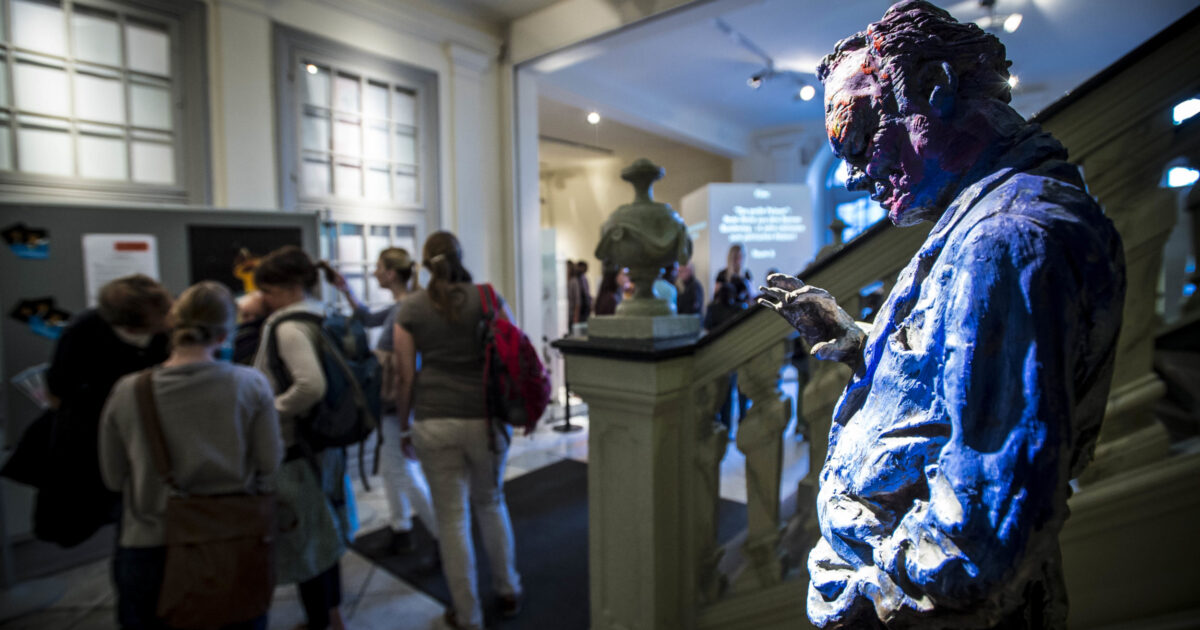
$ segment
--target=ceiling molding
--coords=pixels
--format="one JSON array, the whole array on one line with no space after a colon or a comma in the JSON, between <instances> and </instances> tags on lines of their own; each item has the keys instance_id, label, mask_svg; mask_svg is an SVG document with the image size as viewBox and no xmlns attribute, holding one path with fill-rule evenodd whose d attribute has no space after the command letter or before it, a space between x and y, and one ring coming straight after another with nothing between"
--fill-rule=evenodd
<instances>
[{"instance_id":1,"label":"ceiling molding","mask_svg":"<svg viewBox=\"0 0 1200 630\"><path fill-rule=\"evenodd\" d=\"M484 51L492 55L498 55L504 40L498 30L484 28L483 23L476 25L464 23L415 6L407 6L400 2L383 2L379 0L304 0L310 4L322 6L375 23L390 30L419 38L440 45L450 42L459 42ZM213 0L217 4L259 14L275 20L280 12L278 3L272 0Z\"/></svg>"},{"instance_id":2,"label":"ceiling molding","mask_svg":"<svg viewBox=\"0 0 1200 630\"><path fill-rule=\"evenodd\" d=\"M751 151L751 129L693 108L669 105L654 95L632 92L620 86L609 85L599 81L558 80L551 84L539 80L538 93L546 98L585 109L597 110L604 117L663 136L667 138L730 158L743 157Z\"/></svg>"}]
</instances>

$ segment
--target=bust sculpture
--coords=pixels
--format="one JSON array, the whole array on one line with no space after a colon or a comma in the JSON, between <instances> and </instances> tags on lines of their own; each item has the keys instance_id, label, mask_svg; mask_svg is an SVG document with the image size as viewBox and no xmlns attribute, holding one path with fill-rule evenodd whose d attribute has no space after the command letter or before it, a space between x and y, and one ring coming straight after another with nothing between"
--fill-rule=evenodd
<instances>
[{"instance_id":1,"label":"bust sculpture","mask_svg":"<svg viewBox=\"0 0 1200 630\"><path fill-rule=\"evenodd\" d=\"M1066 604L1057 537L1067 516L1068 483L1089 462L1104 413L1124 298L1124 268L1121 241L1058 142L1009 108L1008 67L1003 46L995 37L922 0L904 0L864 31L839 42L817 71L825 87L826 128L833 149L851 168L848 187L869 190L897 226L933 220L933 231L900 275L871 327L854 322L827 293L788 275L770 275L760 301L793 323L817 357L845 362L855 370L835 409L817 502L821 539L809 555L808 616L822 628L1066 628Z\"/></svg>"},{"instance_id":2,"label":"bust sculpture","mask_svg":"<svg viewBox=\"0 0 1200 630\"><path fill-rule=\"evenodd\" d=\"M655 295L653 286L663 269L673 263L686 264L691 257L692 243L683 220L669 205L653 201L651 197L652 183L663 177L664 169L645 159L640 159L622 170L621 177L632 184L635 190L635 200L617 209L602 226L600 240L595 251L596 257L604 262L605 268L629 267L629 275L635 287L634 298L622 302L617 308L616 315L637 316L673 315L676 310L675 304Z\"/></svg>"}]
</instances>

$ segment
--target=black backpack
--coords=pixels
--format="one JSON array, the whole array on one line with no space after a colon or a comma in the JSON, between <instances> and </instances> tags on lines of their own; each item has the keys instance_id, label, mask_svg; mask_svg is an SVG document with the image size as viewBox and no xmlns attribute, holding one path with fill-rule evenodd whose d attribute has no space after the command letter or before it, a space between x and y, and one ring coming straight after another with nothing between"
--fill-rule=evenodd
<instances>
[{"instance_id":1,"label":"black backpack","mask_svg":"<svg viewBox=\"0 0 1200 630\"><path fill-rule=\"evenodd\" d=\"M299 418L296 424L297 443L309 456L327 448L336 448L359 444L359 467L364 486L368 488L363 457L362 445L377 427L380 410L380 388L382 381L382 369L376 356L369 350L364 327L359 320L335 314L325 317L306 312L297 312L282 316L273 323L271 335L266 339L268 364L281 390L287 389L293 381L279 354L275 330L284 321L300 321L311 325L317 332L318 352L326 385L325 395L304 418ZM378 467L381 438L377 440L375 466Z\"/></svg>"}]
</instances>

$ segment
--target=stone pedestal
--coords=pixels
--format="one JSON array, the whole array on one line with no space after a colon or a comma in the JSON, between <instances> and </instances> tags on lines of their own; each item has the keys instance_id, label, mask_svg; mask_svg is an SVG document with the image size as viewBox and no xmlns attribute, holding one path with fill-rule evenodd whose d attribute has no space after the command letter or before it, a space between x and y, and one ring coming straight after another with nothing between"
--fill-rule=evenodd
<instances>
[{"instance_id":1,"label":"stone pedestal","mask_svg":"<svg viewBox=\"0 0 1200 630\"><path fill-rule=\"evenodd\" d=\"M656 340L695 337L699 335L701 326L699 318L691 315L664 315L660 316L594 316L588 320L588 334L590 338L609 339Z\"/></svg>"},{"instance_id":2,"label":"stone pedestal","mask_svg":"<svg viewBox=\"0 0 1200 630\"><path fill-rule=\"evenodd\" d=\"M684 568L685 555L681 537L686 531L682 496L685 438L691 357L654 361L628 361L617 357L566 355L566 371L573 390L589 404L588 481L591 626L592 630L647 630L689 627L684 617L694 613L694 602L686 608L680 604L695 597Z\"/></svg>"}]
</instances>

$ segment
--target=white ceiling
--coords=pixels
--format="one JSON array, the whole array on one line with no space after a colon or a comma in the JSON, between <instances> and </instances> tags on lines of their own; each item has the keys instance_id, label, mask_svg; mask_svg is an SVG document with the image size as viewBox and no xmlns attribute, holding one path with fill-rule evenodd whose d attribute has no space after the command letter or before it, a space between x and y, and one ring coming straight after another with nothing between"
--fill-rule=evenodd
<instances>
[{"instance_id":1,"label":"white ceiling","mask_svg":"<svg viewBox=\"0 0 1200 630\"><path fill-rule=\"evenodd\" d=\"M755 91L746 86L747 78L763 68L763 61L717 29L714 19L716 15L774 58L778 67L812 73L821 57L840 39L861 30L880 18L890 3L885 0L716 0L622 31L615 36L569 49L533 62L544 95L580 107L593 108L608 116L733 157L746 152L754 135L775 128L806 128L822 122L820 85L815 100L795 101L796 84L782 79L771 80ZM1200 4L1198 0L996 0L997 13L1021 12L1025 18L1016 33L999 33L1020 83L1014 92L1013 106L1029 117L1114 62ZM977 0L934 1L961 20L975 20L986 14Z\"/></svg>"}]
</instances>

